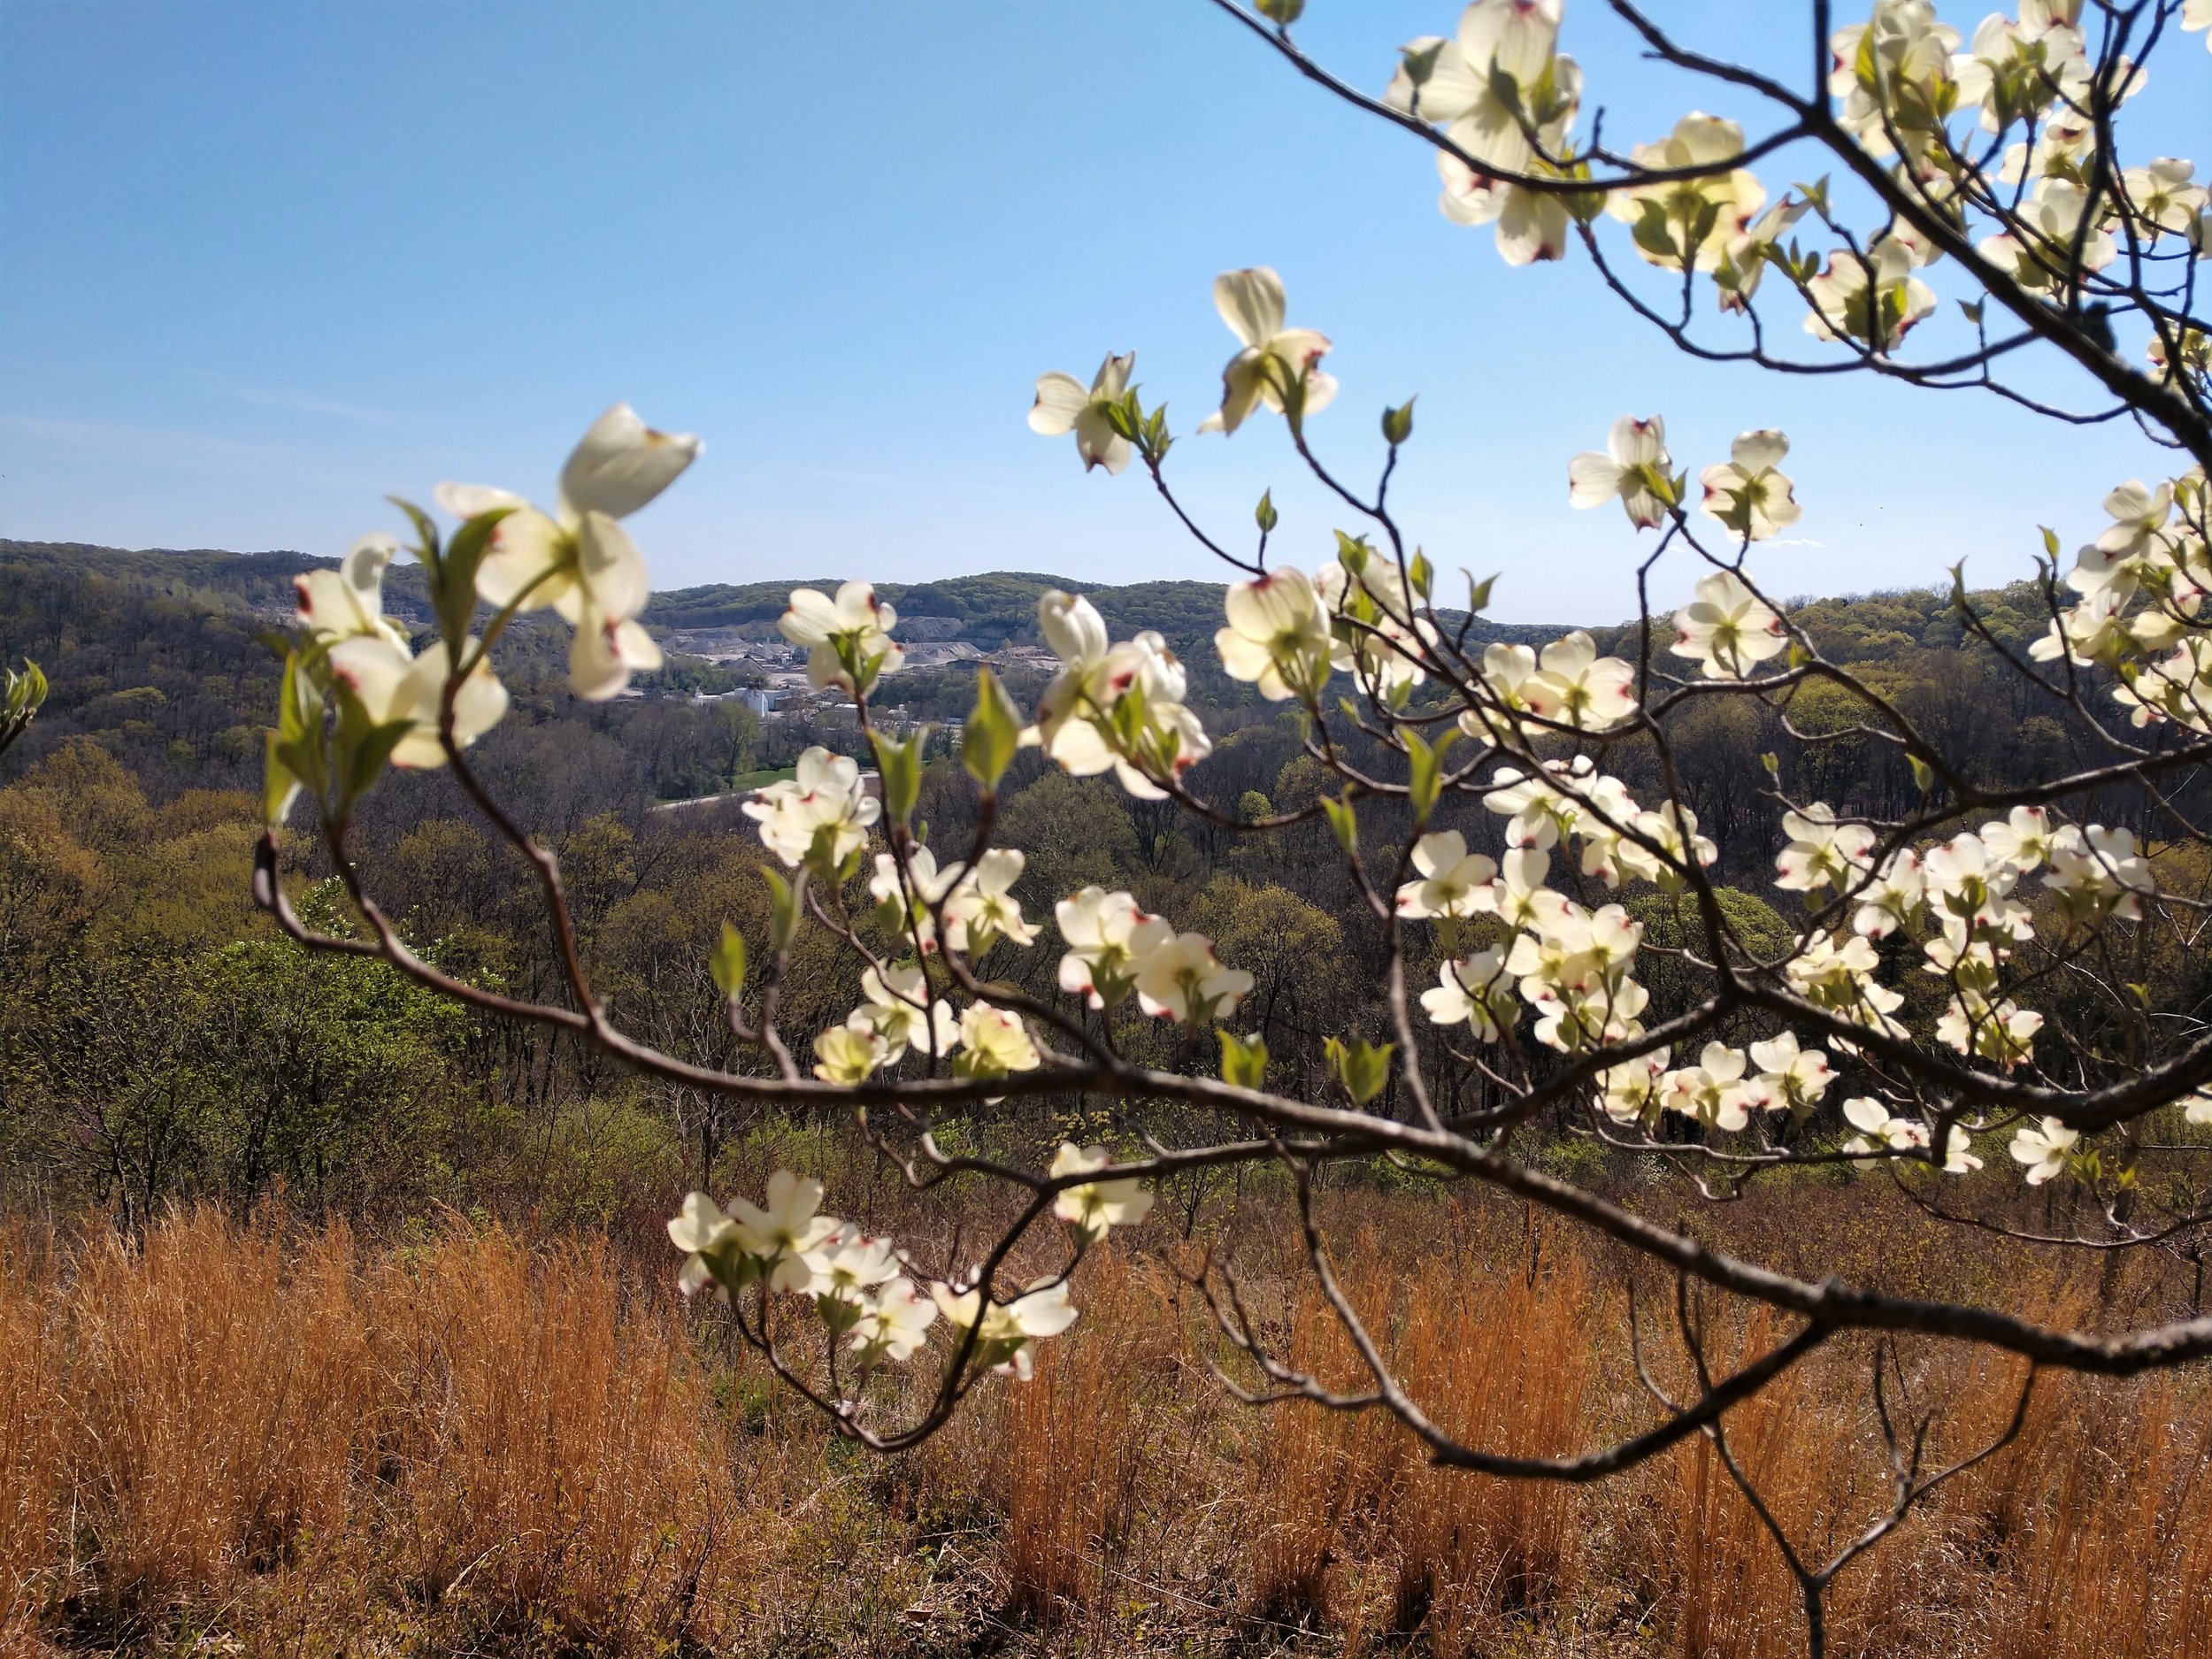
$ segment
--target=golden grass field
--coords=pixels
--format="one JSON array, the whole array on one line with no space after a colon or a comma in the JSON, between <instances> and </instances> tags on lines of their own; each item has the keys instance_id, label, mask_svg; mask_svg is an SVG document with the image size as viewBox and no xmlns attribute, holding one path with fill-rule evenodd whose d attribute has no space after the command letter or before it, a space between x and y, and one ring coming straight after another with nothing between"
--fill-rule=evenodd
<instances>
[{"instance_id":1,"label":"golden grass field","mask_svg":"<svg viewBox=\"0 0 2212 1659\"><path fill-rule=\"evenodd\" d=\"M1700 1440L1594 1487L1515 1483L1430 1469L1395 1425L1293 1405L1259 1413L1225 1398L1206 1369L1210 1343L1167 1242L1140 1235L1085 1265L1076 1329L1046 1346L1033 1383L990 1379L955 1425L917 1453L884 1460L839 1444L670 1285L674 1258L604 1236L534 1241L465 1223L373 1243L344 1228L176 1211L134 1243L102 1230L17 1225L0 1248L0 1647L12 1653L766 1655L1420 1651L1438 1655L1791 1655L1803 1640L1792 1586L1774 1548ZM1839 1581L1832 1601L1837 1653L2101 1659L2212 1654L2212 1415L2200 1374L2120 1383L2047 1376L2017 1443L1955 1483ZM1448 1428L1492 1448L1565 1454L1654 1420L1627 1356L1623 1264L1507 1207L1423 1194L1325 1194L1344 1272L1417 1395ZM1864 1349L1838 1345L1730 1416L1732 1441L1783 1521L1809 1550L1847 1538L1886 1502ZM1993 1254L1806 1191L1748 1218L1810 1256L1870 1233L1855 1270L1955 1287L1993 1271ZM1932 1346L1898 1355L1940 1456L1979 1444L2008 1417L2019 1363ZM1240 1268L1271 1327L1325 1372L1352 1381L1341 1338L1275 1248L1256 1204ZM2076 1319L2144 1317L2177 1294L2153 1258L2106 1258L2028 1286L2015 1300ZM1717 1361L1774 1340L1763 1317L1714 1310ZM1654 1343L1663 1376L1686 1375L1678 1344Z\"/></svg>"}]
</instances>

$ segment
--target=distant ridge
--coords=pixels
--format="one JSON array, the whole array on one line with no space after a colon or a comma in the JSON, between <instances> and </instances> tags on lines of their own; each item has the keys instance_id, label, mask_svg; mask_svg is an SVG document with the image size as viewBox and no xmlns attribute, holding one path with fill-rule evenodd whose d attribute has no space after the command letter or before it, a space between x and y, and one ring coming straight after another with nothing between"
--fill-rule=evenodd
<instances>
[{"instance_id":1,"label":"distant ridge","mask_svg":"<svg viewBox=\"0 0 2212 1659\"><path fill-rule=\"evenodd\" d=\"M906 616L949 618L963 625L963 636L999 642L1037 642L1035 608L1039 595L1054 588L1087 594L1118 636L1155 628L1186 657L1210 640L1222 623L1223 583L1181 580L1110 586L1031 572L997 572L915 583L877 583L878 593ZM86 544L0 539L0 558L96 576L142 591L215 604L228 601L258 611L290 606L292 579L304 570L334 567L336 559L284 550L242 554L214 549L122 549ZM734 629L756 635L770 632L794 587L811 586L833 591L841 578L803 577L742 584L708 584L655 593L643 619L657 631ZM1477 644L1502 640L1539 645L1560 636L1562 626L1493 624L1479 618L1468 635ZM419 571L403 564L393 572L387 589L395 611L426 620ZM1455 626L1460 613L1443 612Z\"/></svg>"}]
</instances>

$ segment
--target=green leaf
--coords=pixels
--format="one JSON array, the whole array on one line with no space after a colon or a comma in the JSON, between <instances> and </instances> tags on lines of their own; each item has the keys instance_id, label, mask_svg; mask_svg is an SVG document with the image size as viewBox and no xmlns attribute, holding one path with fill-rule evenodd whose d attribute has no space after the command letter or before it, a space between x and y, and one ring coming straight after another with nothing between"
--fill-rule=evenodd
<instances>
[{"instance_id":1,"label":"green leaf","mask_svg":"<svg viewBox=\"0 0 2212 1659\"><path fill-rule=\"evenodd\" d=\"M994 789L1011 761L1018 748L1023 724L1018 710L990 669L979 670L977 699L962 734L963 765L987 792Z\"/></svg>"},{"instance_id":2,"label":"green leaf","mask_svg":"<svg viewBox=\"0 0 2212 1659\"><path fill-rule=\"evenodd\" d=\"M787 949L796 934L803 917L803 902L806 879L803 870L793 879L787 880L772 866L764 865L760 867L772 894L772 948L780 954Z\"/></svg>"},{"instance_id":3,"label":"green leaf","mask_svg":"<svg viewBox=\"0 0 2212 1659\"><path fill-rule=\"evenodd\" d=\"M1356 576L1363 572L1371 549L1363 538L1355 538L1340 531L1336 531L1338 560L1350 574Z\"/></svg>"},{"instance_id":4,"label":"green leaf","mask_svg":"<svg viewBox=\"0 0 2212 1659\"><path fill-rule=\"evenodd\" d=\"M1357 832L1355 811L1348 795L1341 801L1324 796L1320 802L1341 849L1348 856L1356 855Z\"/></svg>"},{"instance_id":5,"label":"green leaf","mask_svg":"<svg viewBox=\"0 0 2212 1659\"><path fill-rule=\"evenodd\" d=\"M1393 408L1386 408L1381 418L1381 431L1386 442L1394 448L1407 442L1411 434L1414 398L1409 397L1404 404Z\"/></svg>"},{"instance_id":6,"label":"green leaf","mask_svg":"<svg viewBox=\"0 0 2212 1659\"><path fill-rule=\"evenodd\" d=\"M1924 795L1932 791L1934 786L1935 780L1932 769L1928 763L1917 755L1909 755L1908 759L1915 782L1920 792Z\"/></svg>"},{"instance_id":7,"label":"green leaf","mask_svg":"<svg viewBox=\"0 0 2212 1659\"><path fill-rule=\"evenodd\" d=\"M1414 591L1425 601L1430 595L1433 580L1433 566L1424 552L1417 549L1409 566L1409 576Z\"/></svg>"},{"instance_id":8,"label":"green leaf","mask_svg":"<svg viewBox=\"0 0 2212 1659\"><path fill-rule=\"evenodd\" d=\"M1486 610L1491 600L1494 588L1498 577L1496 573L1478 582L1465 567L1462 567L1462 574L1467 578L1469 588L1468 606L1471 612L1479 613Z\"/></svg>"},{"instance_id":9,"label":"green leaf","mask_svg":"<svg viewBox=\"0 0 2212 1659\"><path fill-rule=\"evenodd\" d=\"M1432 75L1441 50L1447 42L1440 39L1419 51L1409 48L1402 49L1402 64L1409 81L1417 89L1426 84Z\"/></svg>"},{"instance_id":10,"label":"green leaf","mask_svg":"<svg viewBox=\"0 0 2212 1659\"><path fill-rule=\"evenodd\" d=\"M1305 0L1255 0L1256 8L1261 15L1286 28L1297 21L1303 13Z\"/></svg>"},{"instance_id":11,"label":"green leaf","mask_svg":"<svg viewBox=\"0 0 2212 1659\"><path fill-rule=\"evenodd\" d=\"M1761 759L1762 766L1770 778L1778 781L1779 771L1778 756L1771 751L1762 753Z\"/></svg>"},{"instance_id":12,"label":"green leaf","mask_svg":"<svg viewBox=\"0 0 2212 1659\"><path fill-rule=\"evenodd\" d=\"M1362 1038L1348 1045L1333 1036L1325 1043L1325 1055L1330 1073L1341 1082L1356 1103L1363 1105L1382 1092L1387 1082L1394 1044L1371 1045Z\"/></svg>"},{"instance_id":13,"label":"green leaf","mask_svg":"<svg viewBox=\"0 0 2212 1659\"><path fill-rule=\"evenodd\" d=\"M733 1002L739 998L747 972L747 949L742 936L732 924L725 919L719 940L710 957L710 967L714 981L726 1000Z\"/></svg>"},{"instance_id":14,"label":"green leaf","mask_svg":"<svg viewBox=\"0 0 2212 1659\"><path fill-rule=\"evenodd\" d=\"M412 523L419 539L417 551L422 562L434 572L441 561L440 537L436 525L426 513L409 501L396 495L388 495L387 499L403 512Z\"/></svg>"},{"instance_id":15,"label":"green leaf","mask_svg":"<svg viewBox=\"0 0 2212 1659\"><path fill-rule=\"evenodd\" d=\"M2055 531L2048 526L2039 526L2044 546L2055 566L2061 557L2061 541Z\"/></svg>"},{"instance_id":16,"label":"green leaf","mask_svg":"<svg viewBox=\"0 0 2212 1659\"><path fill-rule=\"evenodd\" d=\"M505 506L491 509L467 520L455 534L439 571L433 573L434 599L443 636L454 649L457 660L460 642L468 638L477 603L475 587L477 573L499 523L516 510Z\"/></svg>"},{"instance_id":17,"label":"green leaf","mask_svg":"<svg viewBox=\"0 0 2212 1659\"><path fill-rule=\"evenodd\" d=\"M1264 491L1255 511L1255 519L1258 528L1264 534L1271 533L1279 525L1279 515L1271 502L1271 490Z\"/></svg>"},{"instance_id":18,"label":"green leaf","mask_svg":"<svg viewBox=\"0 0 2212 1659\"><path fill-rule=\"evenodd\" d=\"M1221 1050L1221 1078L1233 1086L1255 1090L1263 1089L1269 1052L1263 1037L1256 1033L1248 1039L1241 1039L1225 1029L1217 1029Z\"/></svg>"},{"instance_id":19,"label":"green leaf","mask_svg":"<svg viewBox=\"0 0 2212 1659\"><path fill-rule=\"evenodd\" d=\"M276 731L265 728L265 765L264 795L265 823L272 830L281 826L303 784L283 759L284 743Z\"/></svg>"},{"instance_id":20,"label":"green leaf","mask_svg":"<svg viewBox=\"0 0 2212 1659\"><path fill-rule=\"evenodd\" d=\"M903 823L910 816L918 801L922 772L922 750L926 733L918 732L902 742L871 730L870 736L878 761L885 806L894 821Z\"/></svg>"},{"instance_id":21,"label":"green leaf","mask_svg":"<svg viewBox=\"0 0 2212 1659\"><path fill-rule=\"evenodd\" d=\"M1404 735L1409 761L1410 797L1417 827L1425 824L1440 795L1443 755L1458 734L1456 728L1449 728L1433 748L1418 734L1409 730Z\"/></svg>"}]
</instances>

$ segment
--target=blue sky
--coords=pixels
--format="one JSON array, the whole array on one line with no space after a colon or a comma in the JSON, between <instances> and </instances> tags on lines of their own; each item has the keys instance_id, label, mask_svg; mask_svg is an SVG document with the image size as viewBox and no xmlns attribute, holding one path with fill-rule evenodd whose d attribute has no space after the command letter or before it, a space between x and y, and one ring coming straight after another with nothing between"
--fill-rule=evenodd
<instances>
[{"instance_id":1,"label":"blue sky","mask_svg":"<svg viewBox=\"0 0 2212 1659\"><path fill-rule=\"evenodd\" d=\"M1518 273L1436 211L1433 165L1418 145L1312 91L1204 0L810 4L350 4L342 0L0 1L0 532L20 538L333 552L391 517L380 498L455 477L547 495L568 442L611 401L707 439L705 457L635 526L662 587L834 573L904 580L991 569L1046 570L1089 582L1220 573L1168 520L1140 474L1083 476L1071 448L1025 427L1033 376L1133 348L1144 388L1186 432L1211 407L1232 343L1208 297L1217 271L1265 262L1283 273L1294 321L1330 333L1343 395L1313 423L1317 442L1356 476L1376 462L1381 404L1422 395L1396 497L1440 567L1503 572L1494 613L1511 620L1609 621L1632 609L1637 541L1619 513L1569 508L1564 466L1621 412L1666 414L1676 459L1695 470L1752 425L1788 430L1810 546L1770 550L1760 574L1785 592L1837 593L1934 580L1956 557L1986 580L2024 572L2040 522L2085 538L2107 488L2159 462L2129 430L2057 431L1986 399L1690 365L1607 299L1582 262ZM1299 479L1279 420L1179 445L1169 465L1196 511L1237 530L1271 484L1302 563L1320 560L1343 517ZM1757 111L1644 71L1601 8L1579 0L1566 33L1615 136L1655 137L1694 103L1757 123ZM1301 34L1325 61L1379 88L1403 38L1453 26L1449 1L1314 0ZM2168 52L2141 111L2158 153L2212 150L2212 63L2192 39ZM1797 65L1808 52L1794 5L1658 4L1689 41Z\"/></svg>"}]
</instances>

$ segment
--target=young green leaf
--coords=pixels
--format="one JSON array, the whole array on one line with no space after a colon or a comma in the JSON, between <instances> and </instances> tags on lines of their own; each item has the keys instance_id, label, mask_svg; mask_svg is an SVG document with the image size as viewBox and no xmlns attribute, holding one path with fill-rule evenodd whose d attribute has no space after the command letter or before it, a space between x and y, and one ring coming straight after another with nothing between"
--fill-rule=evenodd
<instances>
[{"instance_id":1,"label":"young green leaf","mask_svg":"<svg viewBox=\"0 0 2212 1659\"><path fill-rule=\"evenodd\" d=\"M742 936L732 924L725 919L719 940L710 957L710 967L714 981L726 1000L735 1002L740 996L747 972L747 949Z\"/></svg>"},{"instance_id":2,"label":"young green leaf","mask_svg":"<svg viewBox=\"0 0 2212 1659\"><path fill-rule=\"evenodd\" d=\"M1019 711L992 671L986 667L979 671L977 699L962 735L962 758L964 766L986 791L994 789L1016 753L1023 724Z\"/></svg>"}]
</instances>

